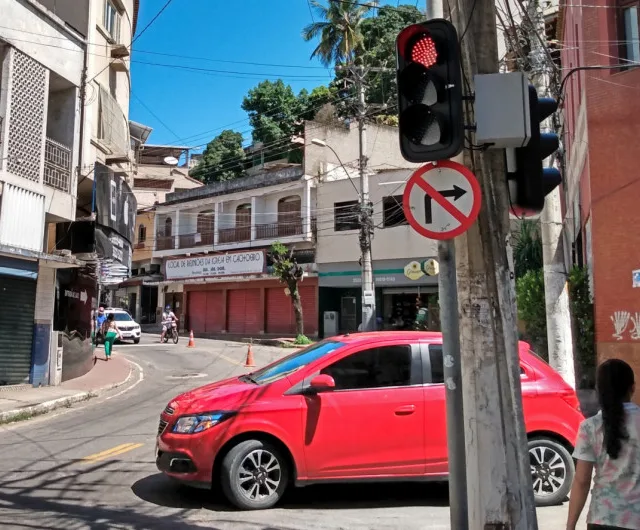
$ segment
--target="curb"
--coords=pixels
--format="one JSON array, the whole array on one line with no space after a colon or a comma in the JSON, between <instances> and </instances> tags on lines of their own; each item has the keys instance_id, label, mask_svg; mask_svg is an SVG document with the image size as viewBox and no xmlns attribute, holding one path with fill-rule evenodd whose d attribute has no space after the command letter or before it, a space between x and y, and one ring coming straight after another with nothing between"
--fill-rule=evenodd
<instances>
[{"instance_id":1,"label":"curb","mask_svg":"<svg viewBox=\"0 0 640 530\"><path fill-rule=\"evenodd\" d=\"M126 384L133 378L133 364L127 359L123 357L129 365L129 373L125 379L119 382L110 384L93 390L79 392L73 395L44 402L30 406L0 413L0 424L21 421L20 417L24 416L24 420L37 416L43 415L63 407L70 407L71 405L97 397L102 393L116 388Z\"/></svg>"}]
</instances>

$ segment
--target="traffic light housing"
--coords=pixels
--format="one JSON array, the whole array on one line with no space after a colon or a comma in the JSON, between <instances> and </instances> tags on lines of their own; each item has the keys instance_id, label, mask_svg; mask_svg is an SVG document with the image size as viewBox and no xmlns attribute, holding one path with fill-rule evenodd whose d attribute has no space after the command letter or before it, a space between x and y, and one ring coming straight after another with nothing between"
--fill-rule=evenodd
<instances>
[{"instance_id":1,"label":"traffic light housing","mask_svg":"<svg viewBox=\"0 0 640 530\"><path fill-rule=\"evenodd\" d=\"M459 43L457 32L451 23L443 19L434 19L406 27L399 34L396 41L398 102L400 145L402 155L409 162L418 163L442 160L454 157L461 152L464 146L464 120L462 100L462 86Z\"/></svg>"},{"instance_id":2,"label":"traffic light housing","mask_svg":"<svg viewBox=\"0 0 640 530\"><path fill-rule=\"evenodd\" d=\"M544 207L545 197L555 189L563 181L560 173L555 167L544 167L543 161L559 149L559 136L553 133L542 133L540 129L541 123L558 109L558 101L552 98L539 98L535 86L528 86L530 123L531 127L529 141L526 146L515 149L515 171L509 172L508 177L515 186L515 192L512 196L512 207L524 213L535 214L541 212Z\"/></svg>"}]
</instances>

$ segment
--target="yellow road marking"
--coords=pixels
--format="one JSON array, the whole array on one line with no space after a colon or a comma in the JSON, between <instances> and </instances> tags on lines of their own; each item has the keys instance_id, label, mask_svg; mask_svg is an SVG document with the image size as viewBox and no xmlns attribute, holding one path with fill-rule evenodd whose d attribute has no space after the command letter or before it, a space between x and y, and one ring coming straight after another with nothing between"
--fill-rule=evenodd
<instances>
[{"instance_id":1,"label":"yellow road marking","mask_svg":"<svg viewBox=\"0 0 640 530\"><path fill-rule=\"evenodd\" d=\"M128 443L120 445L108 450L88 456L83 458L82 461L86 463L93 463L108 459L109 458L120 455L138 448L144 445L143 443Z\"/></svg>"},{"instance_id":2,"label":"yellow road marking","mask_svg":"<svg viewBox=\"0 0 640 530\"><path fill-rule=\"evenodd\" d=\"M232 364L239 366L244 366L244 361L239 361L222 354L221 353L218 357Z\"/></svg>"}]
</instances>

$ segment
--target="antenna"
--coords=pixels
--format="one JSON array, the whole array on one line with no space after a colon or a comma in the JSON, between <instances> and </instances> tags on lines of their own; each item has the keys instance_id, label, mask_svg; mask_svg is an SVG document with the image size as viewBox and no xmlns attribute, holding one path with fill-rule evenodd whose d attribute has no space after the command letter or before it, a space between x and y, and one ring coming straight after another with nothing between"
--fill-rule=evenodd
<instances>
[{"instance_id":1,"label":"antenna","mask_svg":"<svg viewBox=\"0 0 640 530\"><path fill-rule=\"evenodd\" d=\"M169 156L164 158L164 163L168 165L174 166L178 164L179 163L178 159L172 156Z\"/></svg>"}]
</instances>

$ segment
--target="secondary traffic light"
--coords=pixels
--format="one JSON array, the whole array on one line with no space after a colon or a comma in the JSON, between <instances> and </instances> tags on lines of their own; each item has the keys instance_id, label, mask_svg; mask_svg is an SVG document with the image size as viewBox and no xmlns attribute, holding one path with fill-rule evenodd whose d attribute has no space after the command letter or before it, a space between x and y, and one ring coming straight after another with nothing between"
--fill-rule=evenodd
<instances>
[{"instance_id":1,"label":"secondary traffic light","mask_svg":"<svg viewBox=\"0 0 640 530\"><path fill-rule=\"evenodd\" d=\"M552 98L539 98L534 86L529 85L528 91L529 97L529 109L531 129L529 141L526 146L515 149L515 171L509 172L508 177L515 185L515 192L512 196L512 206L527 213L539 213L544 207L545 197L555 189L562 181L561 173L554 167L545 167L542 162L559 148L559 137L553 133L542 133L540 129L541 123L558 109L558 102Z\"/></svg>"},{"instance_id":2,"label":"secondary traffic light","mask_svg":"<svg viewBox=\"0 0 640 530\"><path fill-rule=\"evenodd\" d=\"M435 19L409 26L401 31L396 40L400 146L403 157L408 161L418 163L448 159L460 153L464 146L464 119L463 115L460 58L460 50L457 32L451 23L443 19Z\"/></svg>"}]
</instances>

